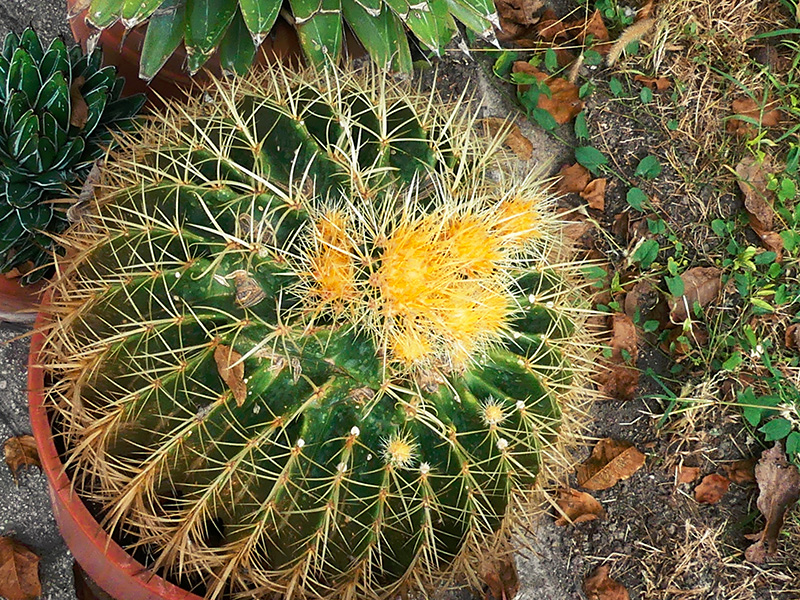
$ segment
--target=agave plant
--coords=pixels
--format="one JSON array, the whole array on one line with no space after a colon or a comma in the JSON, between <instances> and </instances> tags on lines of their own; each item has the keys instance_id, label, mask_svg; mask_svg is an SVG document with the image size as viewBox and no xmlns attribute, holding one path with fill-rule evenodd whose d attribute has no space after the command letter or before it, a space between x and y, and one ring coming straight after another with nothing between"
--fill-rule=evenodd
<instances>
[{"instance_id":1,"label":"agave plant","mask_svg":"<svg viewBox=\"0 0 800 600\"><path fill-rule=\"evenodd\" d=\"M121 20L127 30L149 20L140 63L140 77L151 80L182 41L187 49L189 71L194 75L217 49L224 69L240 73L246 71L253 59L257 48L271 31L282 10L283 0L77 0L69 13L72 18L88 7L86 22L94 28L104 29ZM438 54L456 32L455 18L483 37L494 39L493 26L500 24L492 0L426 0L416 3L400 0L290 0L291 16L284 12L295 26L306 57L316 65L337 60L342 46L344 23L349 26L377 64L411 71L411 59L406 33L407 26L424 46Z\"/></svg>"},{"instance_id":2,"label":"agave plant","mask_svg":"<svg viewBox=\"0 0 800 600\"><path fill-rule=\"evenodd\" d=\"M208 97L172 108L106 164L99 213L64 234L62 242L72 249L54 284L50 330L42 354L52 384L46 395L66 439L66 460L78 492L99 506L104 526L153 558L152 567L213 597L281 593L289 597L384 598L400 590L429 589L456 575L476 579L476 565L488 548L496 548L527 514L536 476L558 458L562 430L582 392L581 296L572 279L573 264L561 260L557 220L534 179L507 175L497 139L484 140L476 134L474 111L420 95L377 74L277 71L221 85Z\"/></svg>"},{"instance_id":3,"label":"agave plant","mask_svg":"<svg viewBox=\"0 0 800 600\"><path fill-rule=\"evenodd\" d=\"M112 138L112 128L126 128L144 103L144 97L120 98L124 80L117 78L113 67L101 68L102 57L99 50L85 57L77 46L67 50L63 41L55 38L45 51L35 31L28 29L20 36L10 32L5 38L0 56L0 255L0 273L25 266L40 267L51 260L52 237L47 234L62 231L67 225L66 211L57 209L54 201L65 198L69 184L80 184L87 176L95 160L102 157ZM42 278L48 270L39 268L26 275L27 282Z\"/></svg>"}]
</instances>

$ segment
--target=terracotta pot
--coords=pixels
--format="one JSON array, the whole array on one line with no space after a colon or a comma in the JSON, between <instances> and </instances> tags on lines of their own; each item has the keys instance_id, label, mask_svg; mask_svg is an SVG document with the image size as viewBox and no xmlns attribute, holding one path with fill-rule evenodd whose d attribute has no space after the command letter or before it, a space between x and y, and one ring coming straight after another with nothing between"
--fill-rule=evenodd
<instances>
[{"instance_id":1,"label":"terracotta pot","mask_svg":"<svg viewBox=\"0 0 800 600\"><path fill-rule=\"evenodd\" d=\"M21 323L33 323L36 318L36 314L40 301L41 294L46 282L42 282L27 286L20 285L19 278L7 276L0 274L0 321L5 321Z\"/></svg>"},{"instance_id":2,"label":"terracotta pot","mask_svg":"<svg viewBox=\"0 0 800 600\"><path fill-rule=\"evenodd\" d=\"M119 75L126 78L124 94L147 93L151 101L160 97L167 98L184 96L186 91L195 83L202 83L209 78L203 70L194 77L190 77L183 67L186 60L186 52L182 43L149 85L139 78L139 60L145 37L146 23L134 28L126 34L124 27L120 21L113 26L103 31L100 36L98 44L104 49L104 64L116 66ZM295 29L279 18L271 34L263 43L257 55L259 65L278 60L285 62L300 59L300 48ZM86 11L83 11L69 21L75 39L86 52L88 40L94 31L85 22ZM217 76L221 75L221 67L216 53L203 68ZM67 0L68 12L79 0Z\"/></svg>"},{"instance_id":3,"label":"terracotta pot","mask_svg":"<svg viewBox=\"0 0 800 600\"><path fill-rule=\"evenodd\" d=\"M39 359L44 337L41 328L47 324L47 318L40 314L36 321L36 331L32 336L28 370L29 408L32 427L42 467L49 483L51 500L55 517L62 535L73 556L93 581L106 593L119 600L204 600L199 597L167 581L150 571L124 551L103 529L74 491L54 444L50 420L44 401L44 371Z\"/></svg>"}]
</instances>

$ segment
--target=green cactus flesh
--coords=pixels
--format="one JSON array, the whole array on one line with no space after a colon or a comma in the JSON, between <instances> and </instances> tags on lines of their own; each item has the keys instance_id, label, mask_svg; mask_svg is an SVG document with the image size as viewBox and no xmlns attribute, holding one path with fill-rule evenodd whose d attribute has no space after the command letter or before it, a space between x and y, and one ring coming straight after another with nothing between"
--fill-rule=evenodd
<instances>
[{"instance_id":1,"label":"green cactus flesh","mask_svg":"<svg viewBox=\"0 0 800 600\"><path fill-rule=\"evenodd\" d=\"M55 39L45 50L34 30L28 29L20 36L10 32L5 38L0 56L0 198L0 272L27 268L26 282L31 282L50 274L44 266L50 263L53 245L51 234L60 232L67 227L66 207L54 203L66 197L68 184L80 185L87 176L95 160L101 158L112 139L112 128L125 128L144 103L144 96L120 98L124 79L117 78L114 67L101 68L102 54L98 51L84 56L78 46L68 50L61 39ZM85 114L79 116L75 107L80 102L85 108Z\"/></svg>"},{"instance_id":2,"label":"green cactus flesh","mask_svg":"<svg viewBox=\"0 0 800 600\"><path fill-rule=\"evenodd\" d=\"M546 202L529 180L499 183L485 174L499 161L496 142L481 143L473 132L474 120L445 115L429 101L381 78L281 73L176 109L143 133L143 145L109 162L100 214L65 234L75 257L62 268L51 306L53 326L43 353L55 383L47 393L65 428L68 460L81 494L101 504L105 526L133 536L167 574L201 582L206 595L275 591L297 596L380 597L400 588L433 586L447 570L469 571L470 560L504 529L534 483L544 455L552 453L564 403L573 397L571 355L575 301L563 272L547 265L553 240Z\"/></svg>"}]
</instances>

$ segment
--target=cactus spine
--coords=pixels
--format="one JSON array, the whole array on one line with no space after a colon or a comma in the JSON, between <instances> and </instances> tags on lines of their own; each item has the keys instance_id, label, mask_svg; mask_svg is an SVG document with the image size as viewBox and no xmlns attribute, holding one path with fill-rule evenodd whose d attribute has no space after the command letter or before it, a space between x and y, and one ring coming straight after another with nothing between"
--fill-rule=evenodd
<instances>
[{"instance_id":1,"label":"cactus spine","mask_svg":"<svg viewBox=\"0 0 800 600\"><path fill-rule=\"evenodd\" d=\"M47 395L65 432L69 465L81 494L100 504L105 525L150 555L156 567L210 596L282 593L290 597L384 597L403 589L432 588L448 576L473 575L476 556L507 533L539 472L556 453L563 406L574 402L579 298L569 280L570 265L558 265L557 224L533 179L504 176L498 140L482 141L464 104L443 111L435 96L422 97L381 75L275 71L218 86L205 99L177 107L138 134L146 141L109 161L96 216L63 236L71 258L59 266L44 357L54 382Z\"/></svg>"}]
</instances>

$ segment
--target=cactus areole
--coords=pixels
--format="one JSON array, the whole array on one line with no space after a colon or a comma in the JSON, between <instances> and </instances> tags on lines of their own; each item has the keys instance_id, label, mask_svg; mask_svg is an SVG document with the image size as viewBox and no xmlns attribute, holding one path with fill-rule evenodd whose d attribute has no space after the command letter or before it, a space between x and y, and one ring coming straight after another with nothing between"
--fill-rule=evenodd
<instances>
[{"instance_id":1,"label":"cactus areole","mask_svg":"<svg viewBox=\"0 0 800 600\"><path fill-rule=\"evenodd\" d=\"M66 442L65 460L79 494L97 505L103 526L158 571L209 597L386 597L399 590L430 589L455 576L473 576L481 553L504 537L524 506L539 472L554 449L564 407L575 398L576 291L564 266L555 269L557 223L533 179L504 175L498 140L482 140L467 105L441 109L437 98L420 96L377 74L277 71L222 85L189 105L179 106L138 133L143 142L108 161L96 212L63 236L70 260L61 263L49 310L51 325L41 354L50 384L46 399Z\"/></svg>"}]
</instances>

